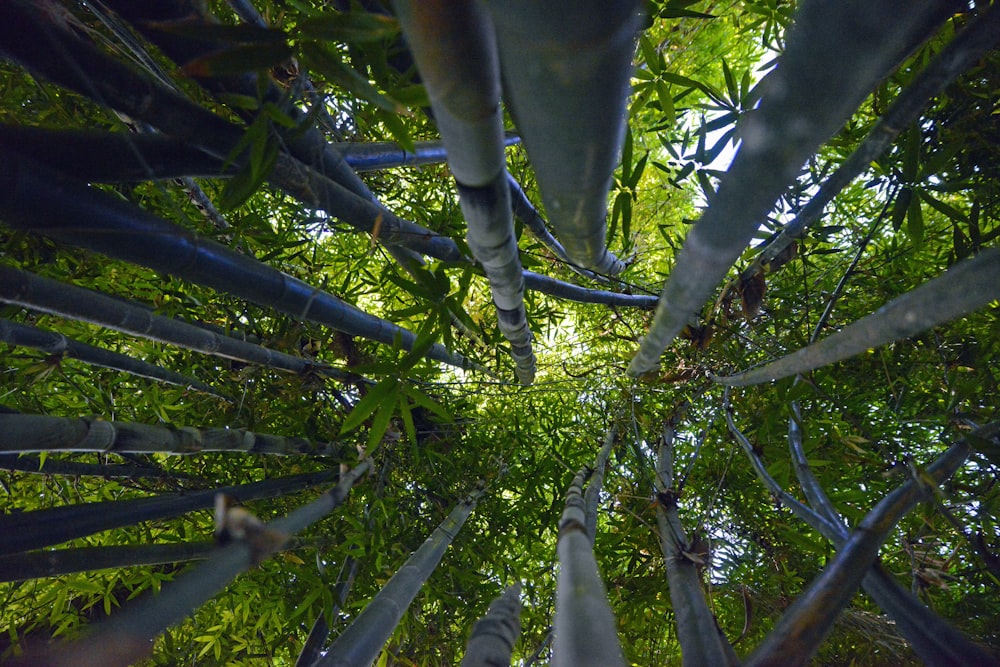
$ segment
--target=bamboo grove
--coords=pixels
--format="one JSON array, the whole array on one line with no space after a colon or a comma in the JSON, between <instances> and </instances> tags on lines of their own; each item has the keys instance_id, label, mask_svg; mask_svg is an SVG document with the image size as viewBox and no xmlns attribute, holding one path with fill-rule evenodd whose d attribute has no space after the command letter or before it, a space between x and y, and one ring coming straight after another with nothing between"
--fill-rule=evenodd
<instances>
[{"instance_id":1,"label":"bamboo grove","mask_svg":"<svg viewBox=\"0 0 1000 667\"><path fill-rule=\"evenodd\" d=\"M7 1L0 4L0 441L0 620L0 662L18 665L645 665L1000 664L1000 425L997 405L1000 352L1000 11L993 2L698 0L544 3L513 0Z\"/></svg>"}]
</instances>

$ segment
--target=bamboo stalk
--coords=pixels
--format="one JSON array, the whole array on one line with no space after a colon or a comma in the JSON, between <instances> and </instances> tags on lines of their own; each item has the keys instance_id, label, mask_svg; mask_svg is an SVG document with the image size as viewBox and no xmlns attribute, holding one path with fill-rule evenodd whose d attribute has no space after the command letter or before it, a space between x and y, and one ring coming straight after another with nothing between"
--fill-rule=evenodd
<instances>
[{"instance_id":1,"label":"bamboo stalk","mask_svg":"<svg viewBox=\"0 0 1000 667\"><path fill-rule=\"evenodd\" d=\"M4 534L4 540L0 541L0 555L42 548L100 532L147 521L170 518L189 512L213 507L217 493L221 493L243 502L292 494L329 481L336 477L336 471L327 470L202 491L179 494L165 494L137 499L82 504L0 515L0 534Z\"/></svg>"},{"instance_id":2,"label":"bamboo stalk","mask_svg":"<svg viewBox=\"0 0 1000 667\"><path fill-rule=\"evenodd\" d=\"M74 548L43 551L31 551L0 556L0 582L15 582L82 572L148 565L171 564L207 558L216 544L211 541L171 544L156 544Z\"/></svg>"},{"instance_id":3,"label":"bamboo stalk","mask_svg":"<svg viewBox=\"0 0 1000 667\"><path fill-rule=\"evenodd\" d=\"M350 451L350 447L336 442L315 443L303 438L255 433L243 428L199 428L187 427L175 428L131 422L108 421L92 418L69 418L38 415L0 414L0 452L89 452L195 454L208 451L237 451L258 454L283 455L315 455L342 458Z\"/></svg>"},{"instance_id":4,"label":"bamboo stalk","mask_svg":"<svg viewBox=\"0 0 1000 667\"><path fill-rule=\"evenodd\" d=\"M1000 249L984 249L977 257L955 264L943 274L891 301L873 313L851 323L835 334L761 367L731 376L713 376L715 381L728 386L743 386L765 382L804 373L851 357L894 340L910 337L932 327L943 324L982 308L1000 297Z\"/></svg>"},{"instance_id":5,"label":"bamboo stalk","mask_svg":"<svg viewBox=\"0 0 1000 667\"><path fill-rule=\"evenodd\" d=\"M159 381L192 389L215 396L232 403L233 399L219 392L208 385L197 380L127 355L113 352L71 339L61 334L14 322L0 318L0 341L13 345L19 345L41 350L51 355L72 358L85 363L123 372L140 377Z\"/></svg>"},{"instance_id":6,"label":"bamboo stalk","mask_svg":"<svg viewBox=\"0 0 1000 667\"><path fill-rule=\"evenodd\" d=\"M596 541L597 520L598 508L608 460L617 438L617 427L612 424L607 430L603 445L596 456L593 470L584 495L585 507L585 524L587 534L592 544Z\"/></svg>"},{"instance_id":7,"label":"bamboo stalk","mask_svg":"<svg viewBox=\"0 0 1000 667\"><path fill-rule=\"evenodd\" d=\"M478 491L459 503L368 604L349 627L335 640L322 659L315 663L314 667L369 667L393 632L415 596L440 561L444 553L474 508L483 491Z\"/></svg>"},{"instance_id":8,"label":"bamboo stalk","mask_svg":"<svg viewBox=\"0 0 1000 667\"><path fill-rule=\"evenodd\" d=\"M905 0L852 0L835 3L802 3L777 68L765 80L760 104L741 130L742 144L705 213L689 234L661 295L653 323L628 368L629 375L638 376L655 368L660 354L691 321L747 245L779 195L794 181L804 161L841 127L877 83L910 49L950 14L950 2L942 0L915 5Z\"/></svg>"},{"instance_id":9,"label":"bamboo stalk","mask_svg":"<svg viewBox=\"0 0 1000 667\"><path fill-rule=\"evenodd\" d=\"M174 481L186 479L192 479L190 475L162 469L157 467L132 464L98 464L54 459L48 456L43 462L40 457L18 454L0 454L0 469L17 471L43 475L55 475L75 477L92 476L108 479L122 478L135 479L154 479Z\"/></svg>"},{"instance_id":10,"label":"bamboo stalk","mask_svg":"<svg viewBox=\"0 0 1000 667\"><path fill-rule=\"evenodd\" d=\"M673 457L674 427L669 423L664 427L657 458L657 479L658 489L657 522L661 547L665 561L672 609L676 619L678 640L681 647L682 665L689 667L713 665L726 666L740 664L732 648L722 633L705 599L698 568L705 565L710 556L700 545L690 543L679 517L676 492L673 487Z\"/></svg>"},{"instance_id":11,"label":"bamboo stalk","mask_svg":"<svg viewBox=\"0 0 1000 667\"><path fill-rule=\"evenodd\" d=\"M518 582L509 587L491 603L485 616L476 621L467 644L466 652L459 667L502 667L510 665L514 646L520 634L521 628L520 616L521 606L519 599L521 588Z\"/></svg>"},{"instance_id":12,"label":"bamboo stalk","mask_svg":"<svg viewBox=\"0 0 1000 667\"><path fill-rule=\"evenodd\" d=\"M520 0L489 0L505 81L504 95L533 166L549 219L569 258L580 267L609 275L620 273L625 265L608 251L605 240L607 197L624 136L635 33L639 27L639 2L606 3L595 0L565 4L542 4Z\"/></svg>"},{"instance_id":13,"label":"bamboo stalk","mask_svg":"<svg viewBox=\"0 0 1000 667\"><path fill-rule=\"evenodd\" d=\"M560 522L557 550L560 567L558 575L552 664L558 667L624 667L624 659L617 634L615 621L593 552L592 542L586 531L585 506L582 489L586 473L582 469L575 477L568 490L565 508Z\"/></svg>"}]
</instances>

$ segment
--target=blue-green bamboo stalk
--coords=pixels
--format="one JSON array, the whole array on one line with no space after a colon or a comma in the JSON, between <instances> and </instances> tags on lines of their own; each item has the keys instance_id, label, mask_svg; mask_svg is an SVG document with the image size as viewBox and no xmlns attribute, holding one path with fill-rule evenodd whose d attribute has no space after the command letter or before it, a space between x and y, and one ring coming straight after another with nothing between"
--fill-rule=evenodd
<instances>
[{"instance_id":1,"label":"blue-green bamboo stalk","mask_svg":"<svg viewBox=\"0 0 1000 667\"><path fill-rule=\"evenodd\" d=\"M130 356L99 348L67 337L61 334L14 322L0 318L0 340L11 345L19 345L41 350L51 355L76 359L85 363L111 369L146 378L193 389L233 402L232 398L220 393L208 385L197 380Z\"/></svg>"},{"instance_id":2,"label":"blue-green bamboo stalk","mask_svg":"<svg viewBox=\"0 0 1000 667\"><path fill-rule=\"evenodd\" d=\"M393 632L415 596L440 561L444 553L473 510L483 491L477 491L458 504L419 548L407 560L343 633L334 642L323 657L314 667L368 667L375 659Z\"/></svg>"},{"instance_id":3,"label":"blue-green bamboo stalk","mask_svg":"<svg viewBox=\"0 0 1000 667\"><path fill-rule=\"evenodd\" d=\"M748 116L741 132L742 144L705 213L688 236L661 295L653 323L629 367L629 375L636 376L654 369L662 352L698 312L745 248L779 195L794 181L804 162L841 127L879 81L933 26L949 16L948 0L914 4L905 0L847 0L840 2L803 2L776 70L765 79L760 107Z\"/></svg>"},{"instance_id":4,"label":"blue-green bamboo stalk","mask_svg":"<svg viewBox=\"0 0 1000 667\"><path fill-rule=\"evenodd\" d=\"M608 460L615 443L617 435L617 429L616 425L611 425L606 433L604 442L595 459L593 470L584 495L585 505L585 522L587 534L593 544L596 538L598 508Z\"/></svg>"},{"instance_id":5,"label":"blue-green bamboo stalk","mask_svg":"<svg viewBox=\"0 0 1000 667\"><path fill-rule=\"evenodd\" d=\"M504 158L503 118L500 103L500 74L493 28L489 16L477 0L394 0L396 13L429 95L435 119L448 152L447 159L458 188L461 207L467 223L467 242L475 257L483 266L498 313L498 326L510 344L518 378L524 386L533 383L536 367L523 299L524 284L513 224L513 217Z\"/></svg>"},{"instance_id":6,"label":"blue-green bamboo stalk","mask_svg":"<svg viewBox=\"0 0 1000 667\"><path fill-rule=\"evenodd\" d=\"M557 593L554 626L553 663L556 667L624 667L625 663L617 634L615 621L593 552L593 545L587 533L583 492L585 471L581 470L575 477L568 490L565 508L560 522L557 550L560 567L557 583Z\"/></svg>"},{"instance_id":7,"label":"blue-green bamboo stalk","mask_svg":"<svg viewBox=\"0 0 1000 667\"><path fill-rule=\"evenodd\" d=\"M852 323L833 335L761 367L732 376L714 377L715 381L728 386L742 386L761 383L807 372L853 356L895 340L910 337L932 327L940 325L984 307L1000 296L1000 249L989 249L981 252L978 256L955 265L943 274L890 302L875 312Z\"/></svg>"},{"instance_id":8,"label":"blue-green bamboo stalk","mask_svg":"<svg viewBox=\"0 0 1000 667\"><path fill-rule=\"evenodd\" d=\"M400 167L411 167L445 163L449 159L444 141L415 141L412 153L393 142L347 142L332 144L354 170L360 172L372 171ZM504 145L508 147L520 143L520 138L515 134L507 133L504 138Z\"/></svg>"},{"instance_id":9,"label":"blue-green bamboo stalk","mask_svg":"<svg viewBox=\"0 0 1000 667\"><path fill-rule=\"evenodd\" d=\"M478 620L475 624L467 644L466 652L459 667L509 667L513 649L521 632L521 605L519 599L521 588L519 583L515 583L506 589L503 594L491 603L485 616Z\"/></svg>"},{"instance_id":10,"label":"blue-green bamboo stalk","mask_svg":"<svg viewBox=\"0 0 1000 667\"><path fill-rule=\"evenodd\" d=\"M596 0L568 3L539 3L526 0L488 0L496 28L505 85L504 94L536 175L546 212L569 258L579 267L614 276L625 267L605 246L607 197L624 136L635 36L640 26L639 2L603 2Z\"/></svg>"}]
</instances>

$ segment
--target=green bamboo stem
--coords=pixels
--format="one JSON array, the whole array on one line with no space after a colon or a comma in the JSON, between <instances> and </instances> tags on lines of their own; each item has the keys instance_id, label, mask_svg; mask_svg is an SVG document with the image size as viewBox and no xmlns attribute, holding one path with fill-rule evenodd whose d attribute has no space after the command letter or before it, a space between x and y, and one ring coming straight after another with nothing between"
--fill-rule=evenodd
<instances>
[{"instance_id":1,"label":"green bamboo stem","mask_svg":"<svg viewBox=\"0 0 1000 667\"><path fill-rule=\"evenodd\" d=\"M239 574L277 552L294 535L324 517L343 502L356 482L370 467L369 461L364 461L342 475L338 484L315 500L298 508L288 515L265 524L257 535L236 540L216 550L203 564L162 587L157 595L148 594L125 606L107 621L96 626L91 634L53 649L38 657L28 658L53 667L115 667L127 665L148 656L152 649L152 641L167 628L178 623L219 592Z\"/></svg>"},{"instance_id":2,"label":"green bamboo stem","mask_svg":"<svg viewBox=\"0 0 1000 667\"><path fill-rule=\"evenodd\" d=\"M185 427L175 428L131 422L107 421L94 418L69 418L38 415L12 414L0 414L0 452L69 452L160 453L192 455L208 451L236 451L257 454L282 455L315 455L342 458L351 450L349 446L334 442L315 443L303 438L256 433L242 428L201 428Z\"/></svg>"},{"instance_id":3,"label":"green bamboo stem","mask_svg":"<svg viewBox=\"0 0 1000 667\"><path fill-rule=\"evenodd\" d=\"M593 544L596 538L598 508L608 460L617 438L617 429L616 425L611 425L606 433L603 445L596 456L593 470L584 495L585 507L585 524L587 534Z\"/></svg>"},{"instance_id":4,"label":"green bamboo stem","mask_svg":"<svg viewBox=\"0 0 1000 667\"><path fill-rule=\"evenodd\" d=\"M956 264L944 273L890 302L875 312L852 323L833 335L761 367L732 376L712 377L715 381L728 386L743 386L765 382L803 373L840 361L895 340L910 337L932 327L940 325L984 307L1000 296L1000 249L983 250L977 257Z\"/></svg>"},{"instance_id":5,"label":"green bamboo stem","mask_svg":"<svg viewBox=\"0 0 1000 667\"><path fill-rule=\"evenodd\" d=\"M142 377L188 388L212 395L232 403L233 399L219 392L208 385L197 380L141 360L122 354L99 348L67 337L61 334L14 322L0 318L0 341L10 344L34 348L59 357L69 357L88 364L111 369Z\"/></svg>"},{"instance_id":6,"label":"green bamboo stem","mask_svg":"<svg viewBox=\"0 0 1000 667\"><path fill-rule=\"evenodd\" d=\"M395 0L394 8L430 98L434 117L448 152L447 159L458 188L460 203L467 225L467 242L475 257L484 268L498 313L498 327L510 344L518 378L523 385L533 383L536 367L523 299L524 285L518 247L514 234L513 217L504 159L503 115L500 105L500 74L493 28L488 14L476 0L451 1L443 0Z\"/></svg>"},{"instance_id":7,"label":"green bamboo stem","mask_svg":"<svg viewBox=\"0 0 1000 667\"><path fill-rule=\"evenodd\" d=\"M313 372L342 381L368 381L354 374L323 364L312 363L304 359L273 350L179 320L154 314L144 306L97 292L52 280L0 264L0 302L5 302L71 319L88 322L119 331L206 354L301 374Z\"/></svg>"},{"instance_id":8,"label":"green bamboo stem","mask_svg":"<svg viewBox=\"0 0 1000 667\"><path fill-rule=\"evenodd\" d=\"M75 548L43 551L34 551L0 556L0 582L15 582L82 572L148 565L171 564L207 558L216 544L211 541L171 544L156 544Z\"/></svg>"},{"instance_id":9,"label":"green bamboo stem","mask_svg":"<svg viewBox=\"0 0 1000 667\"><path fill-rule=\"evenodd\" d=\"M881 546L896 523L920 501L935 493L928 483L939 484L956 472L967 459L972 449L964 439L953 445L925 469L927 479L911 479L880 501L857 526L839 548L835 556L823 571L785 612L781 619L745 664L749 667L768 665L796 666L806 664L832 628L837 618L850 601L864 577L876 560Z\"/></svg>"},{"instance_id":10,"label":"green bamboo stem","mask_svg":"<svg viewBox=\"0 0 1000 667\"><path fill-rule=\"evenodd\" d=\"M748 116L741 132L742 144L703 216L690 232L661 295L653 323L628 369L630 375L637 376L656 368L660 354L695 316L745 248L779 195L794 181L803 163L842 126L876 84L929 29L949 16L948 0L924 3L917 6L903 0L852 0L835 3L803 3L776 70L765 79L760 107Z\"/></svg>"},{"instance_id":11,"label":"green bamboo stem","mask_svg":"<svg viewBox=\"0 0 1000 667\"><path fill-rule=\"evenodd\" d=\"M846 186L867 169L885 151L901 130L911 125L932 97L939 94L958 76L972 65L1000 40L1000 9L995 5L989 5L964 29L904 88L865 138L852 153L822 184L817 192L802 209L761 252L759 256L741 275L752 276L780 254L811 225L821 219L823 210Z\"/></svg>"},{"instance_id":12,"label":"green bamboo stem","mask_svg":"<svg viewBox=\"0 0 1000 667\"><path fill-rule=\"evenodd\" d=\"M354 621L334 642L323 657L314 667L368 667L375 659L395 629L412 600L438 564L444 553L473 510L483 492L477 491L456 506L427 539L409 558L362 611Z\"/></svg>"},{"instance_id":13,"label":"green bamboo stem","mask_svg":"<svg viewBox=\"0 0 1000 667\"><path fill-rule=\"evenodd\" d=\"M180 226L152 215L134 205L37 165L15 154L9 154L0 177L0 186L5 196L0 197L0 211L8 225L53 238L166 273L237 296L295 317L316 322L334 329L390 345L401 343L404 348L411 349L416 340L415 334L385 320L366 313L330 294L219 244L199 237ZM428 358L462 368L471 368L473 363L435 343L427 352ZM79 220L89 220L88 226L81 226Z\"/></svg>"},{"instance_id":14,"label":"green bamboo stem","mask_svg":"<svg viewBox=\"0 0 1000 667\"><path fill-rule=\"evenodd\" d=\"M336 477L336 471L326 470L203 491L189 492L181 494L163 494L146 498L82 504L0 515L0 534L4 534L4 540L0 541L0 555L43 548L100 532L153 520L165 519L214 506L216 495L220 493L230 496L243 503L258 499L278 497L295 493L328 482Z\"/></svg>"},{"instance_id":15,"label":"green bamboo stem","mask_svg":"<svg viewBox=\"0 0 1000 667\"><path fill-rule=\"evenodd\" d=\"M557 551L560 567L558 575L552 664L558 667L624 667L624 659L616 630L616 624L595 559L591 540L587 533L583 492L585 471L581 470L575 477L568 490L565 508L559 526Z\"/></svg>"},{"instance_id":16,"label":"green bamboo stem","mask_svg":"<svg viewBox=\"0 0 1000 667\"><path fill-rule=\"evenodd\" d=\"M133 464L98 464L54 459L48 456L43 462L40 457L20 454L0 454L0 469L24 472L33 474L66 476L75 477L92 476L110 479L146 479L175 480L190 479L191 476L154 467L149 467Z\"/></svg>"},{"instance_id":17,"label":"green bamboo stem","mask_svg":"<svg viewBox=\"0 0 1000 667\"><path fill-rule=\"evenodd\" d=\"M706 601L698 569L700 564L693 558L708 559L709 553L695 553L703 547L690 543L679 517L676 492L673 486L674 427L669 423L664 427L657 458L658 502L657 509L657 523L661 547L665 560L671 603L677 625L677 635L681 648L683 666L690 667L713 665L726 666L739 664L731 646L722 633Z\"/></svg>"},{"instance_id":18,"label":"green bamboo stem","mask_svg":"<svg viewBox=\"0 0 1000 667\"><path fill-rule=\"evenodd\" d=\"M954 666L990 664L991 658L963 634L923 604L921 600L900 585L877 561L862 581L862 587L877 605L893 619L901 635L908 640L919 658L926 664ZM822 516L836 529L834 534L823 534L837 546L849 537L849 530L813 473L804 449L800 407L794 400L791 404L792 415L789 420L789 447L797 479L811 507Z\"/></svg>"},{"instance_id":19,"label":"green bamboo stem","mask_svg":"<svg viewBox=\"0 0 1000 667\"><path fill-rule=\"evenodd\" d=\"M485 616L479 619L474 625L460 667L509 667L513 649L521 632L521 605L519 599L521 588L518 582L507 588L502 595L498 597L491 603Z\"/></svg>"},{"instance_id":20,"label":"green bamboo stem","mask_svg":"<svg viewBox=\"0 0 1000 667\"><path fill-rule=\"evenodd\" d=\"M613 276L624 270L624 264L606 249L607 196L624 137L633 50L640 17L639 2L606 3L595 0L565 4L540 4L523 0L489 0L488 4L496 27L500 58L504 75L504 94L534 170L547 214L569 258L580 267Z\"/></svg>"}]
</instances>

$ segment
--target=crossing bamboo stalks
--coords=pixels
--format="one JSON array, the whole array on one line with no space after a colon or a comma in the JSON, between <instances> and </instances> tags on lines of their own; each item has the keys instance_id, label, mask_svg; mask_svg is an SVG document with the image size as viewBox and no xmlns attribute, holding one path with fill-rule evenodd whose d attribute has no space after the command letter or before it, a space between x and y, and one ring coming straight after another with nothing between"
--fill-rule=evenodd
<instances>
[{"instance_id":1,"label":"crossing bamboo stalks","mask_svg":"<svg viewBox=\"0 0 1000 667\"><path fill-rule=\"evenodd\" d=\"M154 314L147 307L108 295L45 278L0 264L0 301L67 318L88 322L119 331L206 354L301 374L312 372L344 381L370 382L364 378L334 367L313 362L228 336L179 320Z\"/></svg>"},{"instance_id":2,"label":"crossing bamboo stalks","mask_svg":"<svg viewBox=\"0 0 1000 667\"><path fill-rule=\"evenodd\" d=\"M130 664L148 655L152 648L152 641L166 629L182 620L220 591L242 572L274 554L294 535L327 515L344 501L355 483L370 467L370 461L364 461L342 475L338 484L315 500L299 507L288 515L255 527L214 552L203 564L163 586L157 595L148 594L125 606L107 621L98 625L90 635L51 650L41 656L28 656L24 664L43 664L55 667L117 667Z\"/></svg>"},{"instance_id":3,"label":"crossing bamboo stalks","mask_svg":"<svg viewBox=\"0 0 1000 667\"><path fill-rule=\"evenodd\" d=\"M152 215L138 207L40 166L16 154L9 154L0 177L0 212L7 224L167 273L264 305L297 318L310 320L334 329L390 345L399 344L410 350L416 340L416 335L392 323L359 310L335 296L219 244L199 237L180 226ZM434 344L427 352L428 358L462 368L471 368L473 364L460 355L452 353L439 344Z\"/></svg>"},{"instance_id":4,"label":"crossing bamboo stalks","mask_svg":"<svg viewBox=\"0 0 1000 667\"><path fill-rule=\"evenodd\" d=\"M146 498L82 504L11 514L0 515L0 531L5 537L0 543L0 555L42 548L100 532L148 521L173 517L192 511L210 508L214 505L216 494L221 493L243 502L292 494L329 481L337 476L335 471L322 471L266 480L265 481L181 494L163 494Z\"/></svg>"}]
</instances>

